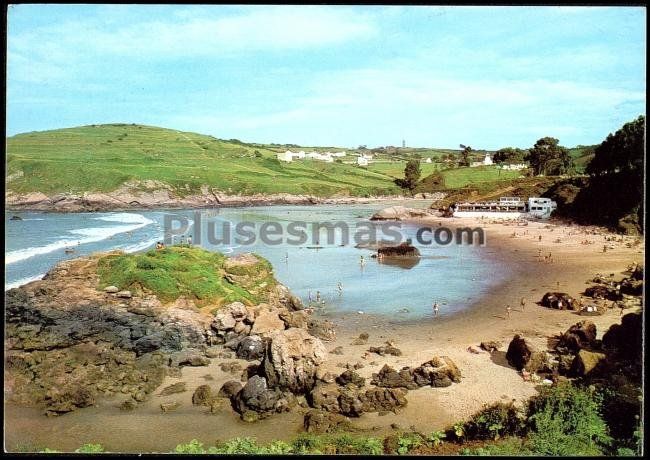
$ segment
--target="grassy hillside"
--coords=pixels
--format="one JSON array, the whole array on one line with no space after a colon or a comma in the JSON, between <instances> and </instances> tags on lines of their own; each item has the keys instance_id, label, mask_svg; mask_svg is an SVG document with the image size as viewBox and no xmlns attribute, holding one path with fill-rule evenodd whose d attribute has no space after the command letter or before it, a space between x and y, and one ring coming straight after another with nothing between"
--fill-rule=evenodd
<instances>
[{"instance_id":1,"label":"grassy hillside","mask_svg":"<svg viewBox=\"0 0 650 460\"><path fill-rule=\"evenodd\" d=\"M369 171L352 165L314 161L299 161L288 164L277 162L275 152L285 148L246 144L237 140L223 141L210 136L155 127L138 125L112 124L88 126L15 135L7 139L7 188L18 193L39 191L49 194L63 192L112 191L128 180L159 180L173 186L180 195L197 193L204 184L229 193L287 193L326 196L337 194L358 196L398 193L391 176L382 172Z\"/></svg>"}]
</instances>

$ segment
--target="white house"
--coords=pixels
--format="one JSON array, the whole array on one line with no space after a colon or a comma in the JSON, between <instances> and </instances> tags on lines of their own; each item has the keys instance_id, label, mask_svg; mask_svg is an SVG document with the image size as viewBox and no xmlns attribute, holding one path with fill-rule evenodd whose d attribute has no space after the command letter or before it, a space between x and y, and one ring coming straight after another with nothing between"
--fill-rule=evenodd
<instances>
[{"instance_id":1,"label":"white house","mask_svg":"<svg viewBox=\"0 0 650 460\"><path fill-rule=\"evenodd\" d=\"M281 161L288 162L292 162L294 153L288 150L284 152L278 152L277 155L277 159Z\"/></svg>"},{"instance_id":2,"label":"white house","mask_svg":"<svg viewBox=\"0 0 650 460\"><path fill-rule=\"evenodd\" d=\"M310 152L305 155L305 158L315 160L327 162L333 162L334 160L332 156L327 152L323 154L316 152Z\"/></svg>"},{"instance_id":3,"label":"white house","mask_svg":"<svg viewBox=\"0 0 650 460\"><path fill-rule=\"evenodd\" d=\"M304 151L300 151L296 153L293 153L292 156L297 159L304 159L306 154L305 153Z\"/></svg>"},{"instance_id":4,"label":"white house","mask_svg":"<svg viewBox=\"0 0 650 460\"><path fill-rule=\"evenodd\" d=\"M432 159L431 158L427 158L425 161L425 163L432 163Z\"/></svg>"},{"instance_id":5,"label":"white house","mask_svg":"<svg viewBox=\"0 0 650 460\"><path fill-rule=\"evenodd\" d=\"M368 166L369 163L368 158L362 155L358 157L357 158L357 165L360 166Z\"/></svg>"},{"instance_id":6,"label":"white house","mask_svg":"<svg viewBox=\"0 0 650 460\"><path fill-rule=\"evenodd\" d=\"M483 165L489 166L487 165L493 165L493 162L491 158L489 153L486 153L486 155L483 161Z\"/></svg>"},{"instance_id":7,"label":"white house","mask_svg":"<svg viewBox=\"0 0 650 460\"><path fill-rule=\"evenodd\" d=\"M345 152L347 151L339 151L341 152L336 152L332 153L332 156L337 157L345 157L347 153Z\"/></svg>"}]
</instances>

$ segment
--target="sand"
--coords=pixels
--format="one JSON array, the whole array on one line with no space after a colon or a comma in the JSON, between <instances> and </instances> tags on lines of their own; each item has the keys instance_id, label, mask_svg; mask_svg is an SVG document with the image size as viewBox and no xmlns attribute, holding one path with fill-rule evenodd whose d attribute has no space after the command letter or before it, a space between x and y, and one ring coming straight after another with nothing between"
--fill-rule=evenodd
<instances>
[{"instance_id":1,"label":"sand","mask_svg":"<svg viewBox=\"0 0 650 460\"><path fill-rule=\"evenodd\" d=\"M392 431L391 423L429 433L469 417L484 405L498 401L515 401L518 405L537 392L536 384L523 381L519 373L505 363L505 349L515 333L522 334L544 348L549 338L584 318L571 311L550 310L536 304L545 292L559 290L578 298L595 273L614 273L619 280L630 262L643 262L644 245L641 239L616 236L617 242L605 241L614 236L594 227L569 226L559 223L532 222L525 226L457 218L445 219L433 217L418 221L423 225L470 226L482 225L486 233L485 254L507 261L510 268L509 278L485 296L476 299L466 311L447 317L442 306L440 316L425 318L413 323L393 323L384 317L367 314L350 314L331 318L337 326L337 340L325 344L331 350L340 345L343 349L343 355L331 354L327 367L335 374L341 373L345 364L363 363L358 373L368 379L386 363L394 367L416 366L436 355L449 355L460 368L463 376L461 383L445 388L424 387L407 393L408 405L398 414L364 414L360 419L352 419L354 425L377 435ZM188 392L163 398L155 396L134 412L126 413L116 408L119 399L52 419L42 416L38 411L5 405L5 413L12 429L6 430L8 450L34 450L46 446L59 449L73 449L86 442L99 442L111 451L148 451L169 452L177 444L196 438L207 444L239 436L253 436L263 443L272 439L291 439L301 430L303 409L275 416L254 424L247 424L228 408L215 416L191 405L191 395L198 385L209 383L216 389L225 381L240 376L223 373L217 365L224 360L217 359L209 367L184 368L180 378L167 378L159 390L172 383L186 381ZM366 355L368 347L382 344L391 339L403 353L401 357ZM616 308L601 316L589 317L597 326L600 338L609 325L620 321L620 312ZM505 345L500 352L475 354L468 351L469 346L477 347L483 340L499 340ZM162 401L181 401L178 411L162 414L159 406ZM350 345L362 331L371 335L367 345ZM552 262L539 261L538 255L540 248L543 255L552 254ZM513 306L510 318L505 317L506 304ZM521 296L528 300L523 312L520 306ZM208 373L215 379L208 382L202 377ZM613 247L603 253L603 244ZM586 239L594 244L581 244Z\"/></svg>"}]
</instances>

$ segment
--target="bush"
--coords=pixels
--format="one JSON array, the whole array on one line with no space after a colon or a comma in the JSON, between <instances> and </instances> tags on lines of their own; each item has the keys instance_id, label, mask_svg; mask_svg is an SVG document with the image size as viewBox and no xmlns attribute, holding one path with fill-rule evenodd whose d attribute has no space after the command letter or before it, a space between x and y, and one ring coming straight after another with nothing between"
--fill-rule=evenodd
<instances>
[{"instance_id":1,"label":"bush","mask_svg":"<svg viewBox=\"0 0 650 460\"><path fill-rule=\"evenodd\" d=\"M407 454L412 450L423 445L423 437L416 433L407 433L409 434L404 434L398 437L397 442L397 453L401 455Z\"/></svg>"},{"instance_id":2,"label":"bush","mask_svg":"<svg viewBox=\"0 0 650 460\"><path fill-rule=\"evenodd\" d=\"M465 435L468 439L491 439L496 440L504 436L514 436L522 433L524 426L523 421L519 413L512 403L496 403L486 407L474 415L465 425L463 430Z\"/></svg>"},{"instance_id":3,"label":"bush","mask_svg":"<svg viewBox=\"0 0 650 460\"><path fill-rule=\"evenodd\" d=\"M529 436L529 444L535 453L541 455L598 455L603 453L605 448L611 443L607 426L601 417L602 397L589 389L584 389L567 384L555 387L543 389L540 395L530 401L528 409L528 423L532 432Z\"/></svg>"},{"instance_id":4,"label":"bush","mask_svg":"<svg viewBox=\"0 0 650 460\"><path fill-rule=\"evenodd\" d=\"M102 445L100 444L85 444L79 448L74 451L77 453L103 453L104 449Z\"/></svg>"},{"instance_id":5,"label":"bush","mask_svg":"<svg viewBox=\"0 0 650 460\"><path fill-rule=\"evenodd\" d=\"M174 452L182 454L201 454L206 453L202 443L195 439L192 439L189 443L177 445Z\"/></svg>"}]
</instances>

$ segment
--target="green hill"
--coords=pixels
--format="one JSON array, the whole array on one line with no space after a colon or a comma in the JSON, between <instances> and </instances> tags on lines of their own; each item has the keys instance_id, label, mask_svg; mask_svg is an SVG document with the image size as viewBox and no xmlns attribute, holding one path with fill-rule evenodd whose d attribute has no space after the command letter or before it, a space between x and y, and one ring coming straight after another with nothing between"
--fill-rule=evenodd
<instances>
[{"instance_id":1,"label":"green hill","mask_svg":"<svg viewBox=\"0 0 650 460\"><path fill-rule=\"evenodd\" d=\"M345 195L360 196L391 194L399 193L391 175L380 171L370 171L351 164L329 163L308 160L280 163L275 157L277 151L286 150L285 146L273 145L247 144L237 140L224 141L211 136L156 127L131 124L106 124L19 134L7 139L7 189L17 193L39 191L49 195L57 193L78 193L86 191L110 192L129 180L159 180L173 187L180 196L198 193L202 185L208 185L230 194L278 193L307 194L319 196Z\"/></svg>"}]
</instances>

